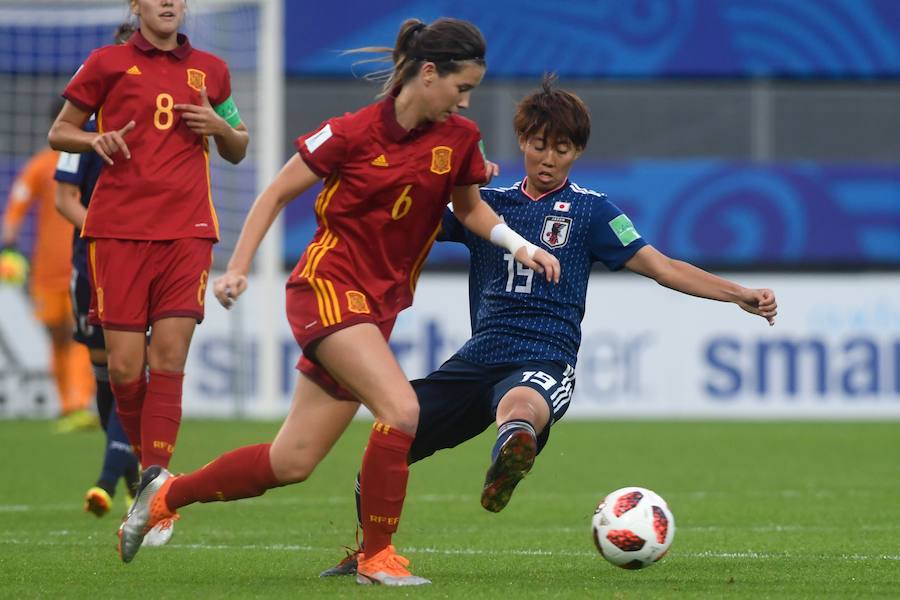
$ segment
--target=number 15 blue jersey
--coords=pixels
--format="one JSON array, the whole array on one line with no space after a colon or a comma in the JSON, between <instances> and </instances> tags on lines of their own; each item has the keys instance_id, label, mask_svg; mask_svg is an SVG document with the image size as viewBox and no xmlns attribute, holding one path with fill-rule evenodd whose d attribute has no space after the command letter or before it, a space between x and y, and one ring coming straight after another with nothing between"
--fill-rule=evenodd
<instances>
[{"instance_id":1,"label":"number 15 blue jersey","mask_svg":"<svg viewBox=\"0 0 900 600\"><path fill-rule=\"evenodd\" d=\"M554 360L575 366L581 339L581 322L584 315L587 286L592 264L598 260L611 270L619 270L646 243L637 232L628 217L603 194L583 188L568 181L560 188L534 200L522 191L524 180L508 188L482 188L481 196L505 221L509 226L531 242L557 257L561 265L560 284L549 283L543 276L516 262L511 254L465 229L448 208L438 240L464 243L470 251L469 289L472 336L457 353L462 358L482 364L512 363L528 360Z\"/></svg>"}]
</instances>

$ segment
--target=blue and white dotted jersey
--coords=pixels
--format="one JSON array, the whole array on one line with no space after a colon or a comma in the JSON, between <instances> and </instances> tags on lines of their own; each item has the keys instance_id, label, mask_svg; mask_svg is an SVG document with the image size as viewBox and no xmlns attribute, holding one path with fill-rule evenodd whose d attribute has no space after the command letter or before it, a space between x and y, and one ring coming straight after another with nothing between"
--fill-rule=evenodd
<instances>
[{"instance_id":1,"label":"blue and white dotted jersey","mask_svg":"<svg viewBox=\"0 0 900 600\"><path fill-rule=\"evenodd\" d=\"M462 358L482 364L512 363L528 360L562 361L574 367L581 340L581 322L584 315L587 286L592 264L600 260L611 270L618 270L646 243L639 235L626 215L603 194L586 189L568 181L563 186L534 200L521 191L522 182L507 188L482 188L481 197L519 234L557 257L562 267L559 285L547 282L544 276L516 262L510 253L465 229L449 209L445 214L439 240L463 242L471 251L469 286L472 336L458 352Z\"/></svg>"}]
</instances>

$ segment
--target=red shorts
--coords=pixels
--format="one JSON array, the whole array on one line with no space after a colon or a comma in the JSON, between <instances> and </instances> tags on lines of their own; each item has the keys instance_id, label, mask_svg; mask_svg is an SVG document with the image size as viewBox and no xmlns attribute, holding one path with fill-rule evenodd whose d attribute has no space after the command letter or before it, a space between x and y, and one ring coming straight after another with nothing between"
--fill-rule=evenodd
<instances>
[{"instance_id":1,"label":"red shorts","mask_svg":"<svg viewBox=\"0 0 900 600\"><path fill-rule=\"evenodd\" d=\"M386 341L388 340L396 319L396 314L386 319L380 319L371 313L368 301L360 292L317 278L312 284L305 278L292 280L286 288L286 313L292 332L301 349L308 350L313 343L344 328L362 323L372 323L379 328ZM344 388L322 367L304 353L295 367L334 397L347 400L358 400Z\"/></svg>"},{"instance_id":2,"label":"red shorts","mask_svg":"<svg viewBox=\"0 0 900 600\"><path fill-rule=\"evenodd\" d=\"M195 238L155 241L141 241L99 238L90 240L88 251L88 264L91 281L91 300L88 318L93 325L101 325L104 329L144 331L158 319L173 317L190 317L202 322L204 315L204 300L212 258L213 239Z\"/></svg>"}]
</instances>

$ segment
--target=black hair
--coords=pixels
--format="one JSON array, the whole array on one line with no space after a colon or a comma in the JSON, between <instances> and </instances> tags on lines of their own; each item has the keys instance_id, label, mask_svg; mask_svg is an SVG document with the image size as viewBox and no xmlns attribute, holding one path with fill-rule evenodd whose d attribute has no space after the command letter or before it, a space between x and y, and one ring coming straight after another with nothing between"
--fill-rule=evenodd
<instances>
[{"instance_id":1,"label":"black hair","mask_svg":"<svg viewBox=\"0 0 900 600\"><path fill-rule=\"evenodd\" d=\"M518 103L513 123L517 136L526 139L542 132L547 142L569 140L579 151L586 147L590 135L591 121L589 110L583 101L575 94L556 87L557 79L555 73L544 74L540 90L535 91L524 98Z\"/></svg>"}]
</instances>

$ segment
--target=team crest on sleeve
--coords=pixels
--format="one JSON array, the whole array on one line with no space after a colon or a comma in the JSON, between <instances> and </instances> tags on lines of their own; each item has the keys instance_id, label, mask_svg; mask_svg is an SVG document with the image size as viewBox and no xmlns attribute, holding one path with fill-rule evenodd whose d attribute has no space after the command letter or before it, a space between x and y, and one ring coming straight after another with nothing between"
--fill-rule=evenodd
<instances>
[{"instance_id":1,"label":"team crest on sleeve","mask_svg":"<svg viewBox=\"0 0 900 600\"><path fill-rule=\"evenodd\" d=\"M553 216L546 216L544 222L541 237L541 241L547 246L551 248L556 248L564 246L568 242L569 233L572 222L572 218Z\"/></svg>"},{"instance_id":2,"label":"team crest on sleeve","mask_svg":"<svg viewBox=\"0 0 900 600\"><path fill-rule=\"evenodd\" d=\"M432 161L430 171L441 176L451 171L451 162L452 148L447 146L437 146L432 149Z\"/></svg>"},{"instance_id":3,"label":"team crest on sleeve","mask_svg":"<svg viewBox=\"0 0 900 600\"><path fill-rule=\"evenodd\" d=\"M198 69L188 68L187 71L187 82L188 86L197 91L200 92L205 85L206 73Z\"/></svg>"}]
</instances>

